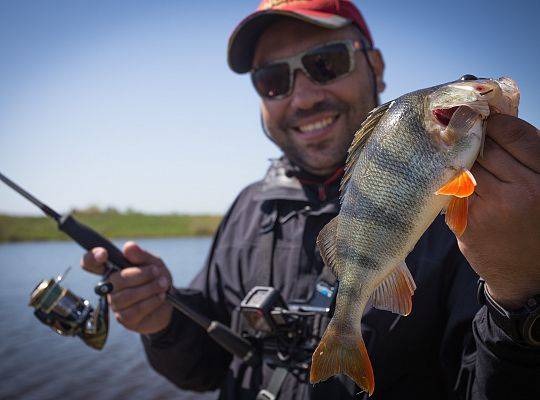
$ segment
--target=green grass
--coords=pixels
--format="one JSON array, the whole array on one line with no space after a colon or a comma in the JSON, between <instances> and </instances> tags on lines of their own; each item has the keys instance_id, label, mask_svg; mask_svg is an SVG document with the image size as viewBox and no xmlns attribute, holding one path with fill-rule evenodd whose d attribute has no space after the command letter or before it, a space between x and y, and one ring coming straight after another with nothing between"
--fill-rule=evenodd
<instances>
[{"instance_id":1,"label":"green grass","mask_svg":"<svg viewBox=\"0 0 540 400\"><path fill-rule=\"evenodd\" d=\"M149 215L135 212L121 213L114 211L94 211L90 212L75 212L75 217L103 235L110 238L171 237L194 236L209 236L213 234L221 220L221 216L211 215ZM54 221L45 217L27 217L0 215L0 242L33 241L60 240L69 240L68 236L58 230Z\"/></svg>"}]
</instances>

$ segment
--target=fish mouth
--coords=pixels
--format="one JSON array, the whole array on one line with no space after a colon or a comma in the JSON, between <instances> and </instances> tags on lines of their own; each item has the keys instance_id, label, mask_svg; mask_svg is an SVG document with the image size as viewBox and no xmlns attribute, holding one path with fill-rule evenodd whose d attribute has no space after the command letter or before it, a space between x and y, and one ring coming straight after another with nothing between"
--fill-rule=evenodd
<instances>
[{"instance_id":1,"label":"fish mouth","mask_svg":"<svg viewBox=\"0 0 540 400\"><path fill-rule=\"evenodd\" d=\"M459 107L460 106L454 106L456 107L446 108L438 108L433 110L432 112L435 118L439 123L445 127L447 127L449 124L452 117L455 112Z\"/></svg>"}]
</instances>

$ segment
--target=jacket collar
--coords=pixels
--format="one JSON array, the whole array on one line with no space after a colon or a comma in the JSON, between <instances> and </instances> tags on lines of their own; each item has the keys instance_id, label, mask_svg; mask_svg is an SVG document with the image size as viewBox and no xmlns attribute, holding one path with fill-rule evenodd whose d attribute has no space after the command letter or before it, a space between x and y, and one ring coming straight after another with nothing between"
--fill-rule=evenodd
<instances>
[{"instance_id":1,"label":"jacket collar","mask_svg":"<svg viewBox=\"0 0 540 400\"><path fill-rule=\"evenodd\" d=\"M287 200L307 202L317 206L321 206L327 203L334 203L339 204L339 187L341 180L341 175L338 170L333 176L323 178L314 176L302 170L298 167L294 165L285 157L272 160L269 168L261 183L261 189L256 196L256 200Z\"/></svg>"}]
</instances>

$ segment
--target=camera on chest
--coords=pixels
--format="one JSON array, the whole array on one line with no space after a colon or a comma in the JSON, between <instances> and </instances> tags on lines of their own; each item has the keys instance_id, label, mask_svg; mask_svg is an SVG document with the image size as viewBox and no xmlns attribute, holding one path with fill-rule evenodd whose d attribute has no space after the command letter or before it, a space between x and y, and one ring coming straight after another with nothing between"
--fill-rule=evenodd
<instances>
[{"instance_id":1,"label":"camera on chest","mask_svg":"<svg viewBox=\"0 0 540 400\"><path fill-rule=\"evenodd\" d=\"M294 301L286 303L278 290L272 287L256 286L250 290L233 314L232 327L234 331L250 341L261 354L264 361L272 366L283 366L290 370L295 369L302 371L308 370L312 354L324 332L330 320L334 293L334 288L321 281L316 284L313 294L307 301Z\"/></svg>"}]
</instances>

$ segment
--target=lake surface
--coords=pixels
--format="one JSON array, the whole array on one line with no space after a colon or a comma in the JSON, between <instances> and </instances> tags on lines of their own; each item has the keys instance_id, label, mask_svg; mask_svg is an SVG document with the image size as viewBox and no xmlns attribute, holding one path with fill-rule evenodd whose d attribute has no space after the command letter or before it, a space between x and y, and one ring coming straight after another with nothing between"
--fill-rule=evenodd
<instances>
[{"instance_id":1,"label":"lake surface","mask_svg":"<svg viewBox=\"0 0 540 400\"><path fill-rule=\"evenodd\" d=\"M84 272L79 266L83 250L73 242L33 242L29 243L0 244L0 268L2 273L0 283L0 399L136 399L216 399L216 393L200 394L180 390L158 374L147 364L139 335L125 329L111 316L109 336L104 349L99 351L89 348L77 337L61 337L34 317L32 308L28 306L30 293L42 279L53 278L62 273L69 266L73 266L62 285L95 305L98 300L92 289L100 277ZM175 286L186 286L202 266L211 242L211 238L168 238L164 239L142 239L137 241L142 247L163 258L171 270ZM115 241L118 246L122 246L123 240Z\"/></svg>"}]
</instances>

